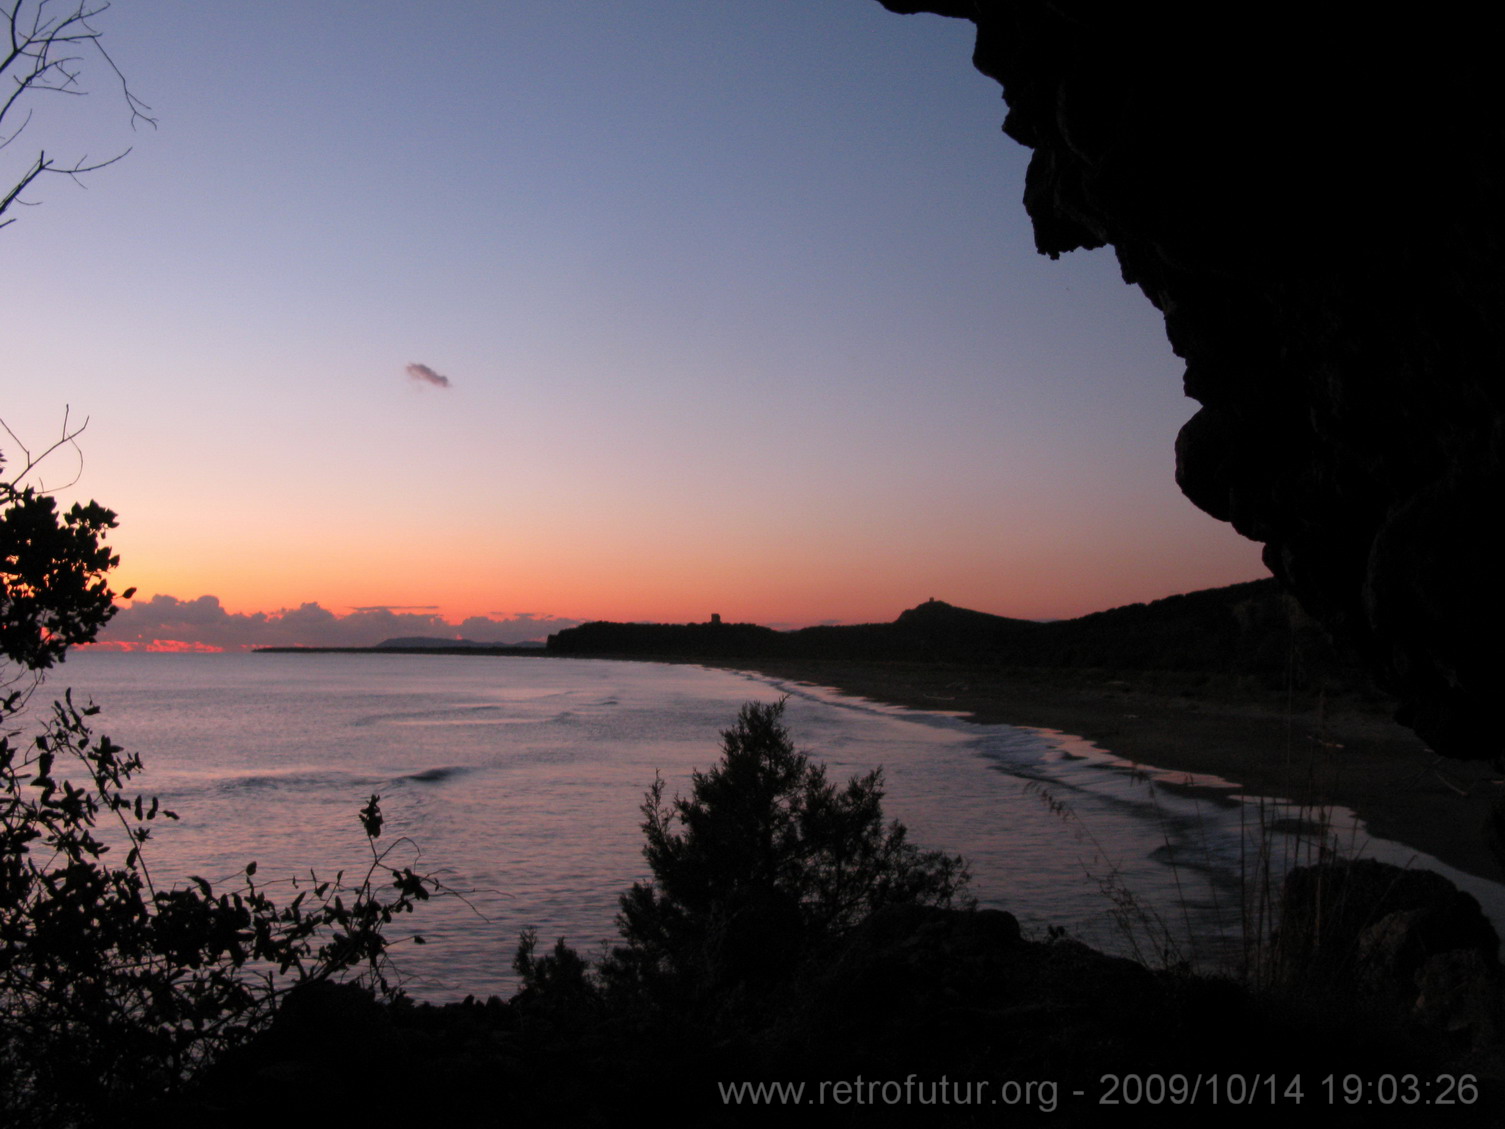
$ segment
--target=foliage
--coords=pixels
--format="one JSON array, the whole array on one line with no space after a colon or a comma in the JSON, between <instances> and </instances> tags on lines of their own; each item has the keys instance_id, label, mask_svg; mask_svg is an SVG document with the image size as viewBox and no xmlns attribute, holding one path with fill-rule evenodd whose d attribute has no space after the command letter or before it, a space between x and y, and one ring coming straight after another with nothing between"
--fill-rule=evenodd
<instances>
[{"instance_id":1,"label":"foliage","mask_svg":"<svg viewBox=\"0 0 1505 1129\"><path fill-rule=\"evenodd\" d=\"M142 851L157 826L177 817L152 798L128 791L142 760L91 729L97 707L77 704L69 691L38 718L27 702L46 668L63 658L68 645L90 641L115 610L104 575L117 560L102 540L115 515L92 502L60 514L52 499L16 477L0 484L0 670L0 1025L0 1125L46 1125L89 1121L135 1097L170 1093L213 1056L264 1026L281 996L299 982L328 979L355 970L387 992L385 925L431 895L432 881L387 861L395 845L378 849L383 817L374 794L359 814L371 853L359 882L311 880L288 904L278 906L257 882L255 862L248 864L233 889L218 890L199 876L182 888L156 888ZM37 464L29 455L22 476Z\"/></svg>"},{"instance_id":2,"label":"foliage","mask_svg":"<svg viewBox=\"0 0 1505 1129\"><path fill-rule=\"evenodd\" d=\"M914 848L902 823L883 821L881 769L851 779L841 788L827 779L826 769L795 749L782 720L782 703L744 705L733 727L723 732L723 758L710 772L692 774L692 795L667 802L662 779L656 779L643 804L646 858L653 872L652 881L637 883L622 896L618 925L624 941L600 965L601 980L610 993L646 994L661 1000L767 985L791 978L810 958L828 949L873 911L894 904L946 906L963 899L967 873L963 859ZM535 957L527 936L516 966L526 987L540 994L552 984L581 982L580 962L559 945L551 957Z\"/></svg>"},{"instance_id":3,"label":"foliage","mask_svg":"<svg viewBox=\"0 0 1505 1129\"><path fill-rule=\"evenodd\" d=\"M65 444L70 446L83 427L70 431L65 420L61 439L36 457L22 447L26 460L12 479L0 481L0 657L26 671L44 670L60 659L70 645L90 641L113 615L115 594L110 590L105 576L119 561L102 539L116 524L116 514L93 501L75 505L60 515L55 498L24 481L42 459ZM0 454L0 470L6 465Z\"/></svg>"},{"instance_id":4,"label":"foliage","mask_svg":"<svg viewBox=\"0 0 1505 1129\"><path fill-rule=\"evenodd\" d=\"M539 955L536 930L528 929L522 933L512 966L525 988L525 1005L534 1020L544 1020L547 1025L578 1034L582 1024L593 1023L599 1016L603 1002L602 995L590 964L560 938L550 952Z\"/></svg>"}]
</instances>

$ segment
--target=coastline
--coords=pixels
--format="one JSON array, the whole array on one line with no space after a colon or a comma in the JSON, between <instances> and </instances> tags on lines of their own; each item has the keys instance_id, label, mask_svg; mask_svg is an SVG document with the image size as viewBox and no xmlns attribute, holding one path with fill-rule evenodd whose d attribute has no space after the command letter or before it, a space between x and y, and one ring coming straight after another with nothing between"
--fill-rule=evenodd
<instances>
[{"instance_id":1,"label":"coastline","mask_svg":"<svg viewBox=\"0 0 1505 1129\"><path fill-rule=\"evenodd\" d=\"M1352 810L1372 836L1401 843L1470 875L1505 884L1505 866L1491 849L1485 827L1492 804L1505 793L1505 783L1487 762L1446 760L1431 752L1416 735L1392 720L1388 702L1347 689L1328 696L1284 693L1252 678L1168 671L1061 668L1005 668L957 663L805 658L796 659L625 654L560 655L538 648L475 648L262 648L258 651L507 655L543 659L567 658L691 664L754 673L911 709L953 712L977 724L1005 724L1055 730L1089 740L1109 754L1171 773L1209 774L1233 782L1246 793L1312 805L1332 804Z\"/></svg>"},{"instance_id":2,"label":"coastline","mask_svg":"<svg viewBox=\"0 0 1505 1129\"><path fill-rule=\"evenodd\" d=\"M1293 698L1243 680L1155 671L1005 670L946 664L807 659L766 661L698 659L698 665L746 671L913 709L957 712L970 722L1052 729L1085 738L1115 756L1173 773L1212 774L1236 783L1247 793L1317 805L1334 804L1353 810L1372 836L1398 841L1464 872L1496 882L1505 882L1505 870L1488 845L1484 828L1491 804L1503 791L1496 772L1483 762L1440 761L1416 736L1390 719L1385 704L1348 693L1332 699Z\"/></svg>"}]
</instances>

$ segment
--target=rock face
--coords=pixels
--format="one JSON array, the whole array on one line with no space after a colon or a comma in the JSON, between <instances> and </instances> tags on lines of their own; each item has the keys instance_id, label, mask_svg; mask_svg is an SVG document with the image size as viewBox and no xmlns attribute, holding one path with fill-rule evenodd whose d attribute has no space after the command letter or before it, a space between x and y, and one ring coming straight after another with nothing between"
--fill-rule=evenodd
<instances>
[{"instance_id":1,"label":"rock face","mask_svg":"<svg viewBox=\"0 0 1505 1129\"><path fill-rule=\"evenodd\" d=\"M1505 673L1499 642L1505 622L1498 529L1502 523L1505 377L1505 291L1501 255L1501 73L1484 27L1454 7L1389 15L1358 5L1101 4L1087 0L880 0L888 9L970 18L979 26L974 64L1003 85L1007 135L1033 149L1024 198L1042 254L1113 245L1124 273L1164 314L1170 342L1185 364L1185 391L1203 405L1177 439L1177 482L1197 505L1265 545L1265 562L1313 616L1361 652L1402 705L1397 716L1441 752L1464 758L1498 757L1503 745L1493 711Z\"/></svg>"},{"instance_id":2,"label":"rock face","mask_svg":"<svg viewBox=\"0 0 1505 1129\"><path fill-rule=\"evenodd\" d=\"M1279 914L1280 928L1273 948L1275 977L1290 991L1380 1004L1396 1009L1468 1046L1498 1044L1504 1005L1498 936L1475 899L1435 872L1403 870L1371 859L1294 868L1285 880Z\"/></svg>"}]
</instances>

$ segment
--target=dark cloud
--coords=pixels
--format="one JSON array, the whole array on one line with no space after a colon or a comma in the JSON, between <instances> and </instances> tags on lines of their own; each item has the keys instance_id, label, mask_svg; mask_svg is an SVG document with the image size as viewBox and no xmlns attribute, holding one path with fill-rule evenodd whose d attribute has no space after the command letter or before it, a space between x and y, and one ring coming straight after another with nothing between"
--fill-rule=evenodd
<instances>
[{"instance_id":1,"label":"dark cloud","mask_svg":"<svg viewBox=\"0 0 1505 1129\"><path fill-rule=\"evenodd\" d=\"M479 643L511 644L541 640L547 635L578 624L582 621L527 613L497 618L476 615L454 625L433 612L433 606L377 606L356 608L342 616L313 602L271 613L228 613L215 595L185 601L165 594L125 603L98 638L103 643L136 648L167 642L195 647L215 647L232 650L261 646L372 646L389 638L419 636L468 639Z\"/></svg>"},{"instance_id":2,"label":"dark cloud","mask_svg":"<svg viewBox=\"0 0 1505 1129\"><path fill-rule=\"evenodd\" d=\"M447 376L441 375L425 364L417 363L411 363L406 366L406 372L412 380L442 388L450 388L451 382Z\"/></svg>"},{"instance_id":3,"label":"dark cloud","mask_svg":"<svg viewBox=\"0 0 1505 1129\"><path fill-rule=\"evenodd\" d=\"M510 615L495 613L488 617L469 617L455 627L460 636L476 642L504 643L519 643L543 640L550 634L578 625L584 621L544 615L540 616L530 613L517 613Z\"/></svg>"}]
</instances>

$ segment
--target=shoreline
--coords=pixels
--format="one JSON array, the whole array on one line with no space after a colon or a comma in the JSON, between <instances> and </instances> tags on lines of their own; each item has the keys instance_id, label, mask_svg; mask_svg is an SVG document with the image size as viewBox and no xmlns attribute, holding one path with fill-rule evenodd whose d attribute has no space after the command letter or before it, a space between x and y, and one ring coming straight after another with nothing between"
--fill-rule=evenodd
<instances>
[{"instance_id":1,"label":"shoreline","mask_svg":"<svg viewBox=\"0 0 1505 1129\"><path fill-rule=\"evenodd\" d=\"M777 659L635 654L560 655L536 648L476 648L262 648L257 651L495 655L689 664L755 673L905 708L956 713L969 722L1049 729L1084 738L1112 756L1174 774L1213 775L1237 784L1243 792L1313 806L1336 805L1352 810L1371 836L1398 842L1476 877L1505 884L1505 866L1491 848L1485 826L1494 801L1505 794L1505 781L1487 762L1447 760L1432 753L1416 735L1393 721L1387 701L1345 689L1330 696L1282 693L1251 678L1190 672L1064 668L1005 668L957 663L838 659Z\"/></svg>"},{"instance_id":2,"label":"shoreline","mask_svg":"<svg viewBox=\"0 0 1505 1129\"><path fill-rule=\"evenodd\" d=\"M1487 763L1440 760L1412 733L1390 719L1383 703L1348 694L1331 700L1296 698L1233 678L1154 671L1008 670L941 664L806 659L765 661L698 659L697 664L821 686L843 694L912 709L953 712L972 722L1057 730L1086 739L1113 756L1175 774L1214 775L1238 784L1242 792L1317 806L1335 805L1351 809L1374 837L1397 841L1462 871L1495 882L1505 882L1505 870L1489 846L1484 827L1492 803L1503 791L1499 777Z\"/></svg>"}]
</instances>

